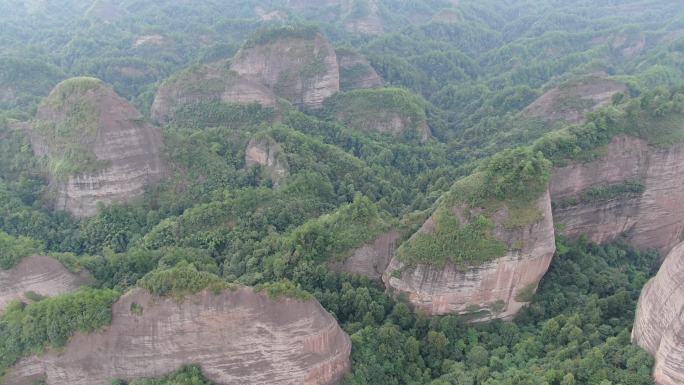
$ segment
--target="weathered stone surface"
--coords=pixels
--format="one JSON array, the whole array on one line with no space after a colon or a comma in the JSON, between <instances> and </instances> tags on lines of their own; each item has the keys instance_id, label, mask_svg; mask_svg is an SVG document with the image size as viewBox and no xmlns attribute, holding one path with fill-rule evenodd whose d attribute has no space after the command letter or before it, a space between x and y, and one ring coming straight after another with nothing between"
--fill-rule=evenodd
<instances>
[{"instance_id":1,"label":"weathered stone surface","mask_svg":"<svg viewBox=\"0 0 684 385\"><path fill-rule=\"evenodd\" d=\"M12 300L19 300L23 302L30 302L25 293L32 292L44 297L52 297L76 290L80 287L94 283L92 276L84 270L77 274L71 272L63 266L61 262L51 257L43 256L31 256L25 258L12 268L7 270L0 270L0 314Z\"/></svg>"},{"instance_id":2,"label":"weathered stone surface","mask_svg":"<svg viewBox=\"0 0 684 385\"><path fill-rule=\"evenodd\" d=\"M173 119L178 109L184 106L205 102L219 102L241 104L258 103L265 107L276 108L276 97L268 88L260 84L242 77L235 72L228 69L225 62L213 65L206 65L185 70L173 76L162 84L158 90L151 108L151 118L160 123L166 123Z\"/></svg>"},{"instance_id":3,"label":"weathered stone surface","mask_svg":"<svg viewBox=\"0 0 684 385\"><path fill-rule=\"evenodd\" d=\"M245 151L245 163L246 167L250 167L261 166L276 186L286 179L289 174L289 166L285 155L280 145L268 135L251 139Z\"/></svg>"},{"instance_id":4,"label":"weathered stone surface","mask_svg":"<svg viewBox=\"0 0 684 385\"><path fill-rule=\"evenodd\" d=\"M402 238L402 234L396 230L392 230L378 236L375 240L352 251L350 255L342 260L336 260L329 263L328 267L334 271L360 275L380 280L394 254Z\"/></svg>"},{"instance_id":5,"label":"weathered stone surface","mask_svg":"<svg viewBox=\"0 0 684 385\"><path fill-rule=\"evenodd\" d=\"M349 369L350 339L340 328L333 317L313 300L303 302L285 298L274 300L247 287L216 295L206 291L187 298L179 304L175 299L155 297L139 288L123 296L113 306L112 325L99 332L88 335L76 334L61 351L24 359L16 364L5 379L5 385L27 385L38 379L46 379L47 385L108 385L112 379L130 380L143 377L158 377L177 370L182 364L199 363L205 376L217 385L276 384L327 385L337 383ZM133 303L142 308L142 313L132 311Z\"/></svg>"},{"instance_id":6,"label":"weathered stone surface","mask_svg":"<svg viewBox=\"0 0 684 385\"><path fill-rule=\"evenodd\" d=\"M569 123L580 123L584 121L587 113L598 109L609 104L614 94L627 92L627 88L624 84L609 80L601 79L591 79L577 83L569 84L554 88L546 92L526 108L522 113L531 117L539 117L549 121L565 121Z\"/></svg>"},{"instance_id":7,"label":"weathered stone surface","mask_svg":"<svg viewBox=\"0 0 684 385\"><path fill-rule=\"evenodd\" d=\"M631 181L641 182L645 189L643 194L637 196L631 195L608 200L588 203L582 203L569 207L557 208L554 212L555 222L563 225L563 234L570 237L585 235L591 240L598 243L608 242L623 234L627 236L629 243L640 249L657 249L664 255L678 242L684 228L684 161L684 142L679 142L667 147L650 146L645 140L624 136L618 136L608 145L605 154L595 161L587 163L572 163L564 167L558 167L554 169L550 188L552 197L555 202L574 197L591 188Z\"/></svg>"},{"instance_id":8,"label":"weathered stone surface","mask_svg":"<svg viewBox=\"0 0 684 385\"><path fill-rule=\"evenodd\" d=\"M535 206L539 209L543 216L541 220L519 229L507 230L503 224L508 216L507 208L502 208L492 216L496 227L494 233L497 238L509 245L509 250L503 257L466 269L460 269L450 264L443 266L420 264L416 266L407 266L396 257L392 259L383 277L386 286L389 290L398 294L405 293L412 304L417 308L430 314L437 315L452 313L457 314L468 314L472 321L484 321L498 318L509 319L528 303L538 284L550 265L555 249L555 241L550 199L548 192L535 202ZM419 232L430 232L434 227L435 220L431 217L423 226Z\"/></svg>"},{"instance_id":9,"label":"weathered stone surface","mask_svg":"<svg viewBox=\"0 0 684 385\"><path fill-rule=\"evenodd\" d=\"M103 165L95 171L87 171L73 175L58 177L51 175L51 183L56 191L55 208L67 211L77 217L87 217L96 214L99 204L124 203L141 196L147 186L161 180L164 174L165 166L162 160L163 144L161 131L158 127L146 122L143 116L127 101L116 94L112 88L95 79L76 80L72 79L58 84L38 110L35 124L47 123L71 132L72 139L61 137L58 128L47 134L36 127L28 130L34 152L38 157L57 158L64 157L65 145L57 142L76 141L82 150L92 154L95 161ZM75 82L86 82L87 86L81 87Z\"/></svg>"},{"instance_id":10,"label":"weathered stone surface","mask_svg":"<svg viewBox=\"0 0 684 385\"><path fill-rule=\"evenodd\" d=\"M668 255L655 278L648 282L642 291L637 310L635 322L632 333L632 340L656 358L656 364L654 370L654 377L657 385L680 385L684 383L684 243L680 243Z\"/></svg>"},{"instance_id":11,"label":"weathered stone surface","mask_svg":"<svg viewBox=\"0 0 684 385\"><path fill-rule=\"evenodd\" d=\"M369 62L363 55L347 49L340 49L336 51L338 64L340 72L340 88L345 91L354 89L369 88L377 88L383 86L383 81Z\"/></svg>"},{"instance_id":12,"label":"weathered stone surface","mask_svg":"<svg viewBox=\"0 0 684 385\"><path fill-rule=\"evenodd\" d=\"M339 71L336 54L332 45L321 34L316 34L308 38L278 38L267 43L241 49L232 61L231 69L250 80L264 85L271 89L275 94L288 100L299 107L314 108L320 108L325 99L339 91Z\"/></svg>"}]
</instances>

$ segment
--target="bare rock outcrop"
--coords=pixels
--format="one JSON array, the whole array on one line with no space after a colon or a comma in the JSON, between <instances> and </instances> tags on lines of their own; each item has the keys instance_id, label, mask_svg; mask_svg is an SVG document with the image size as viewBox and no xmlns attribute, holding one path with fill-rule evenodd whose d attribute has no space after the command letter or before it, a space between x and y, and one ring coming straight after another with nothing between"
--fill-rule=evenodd
<instances>
[{"instance_id":1,"label":"bare rock outcrop","mask_svg":"<svg viewBox=\"0 0 684 385\"><path fill-rule=\"evenodd\" d=\"M656 358L656 364L654 370L654 377L657 385L679 385L684 383L684 243L680 243L668 255L655 278L649 281L643 289L639 300L634 327L632 333L632 340Z\"/></svg>"},{"instance_id":2,"label":"bare rock outcrop","mask_svg":"<svg viewBox=\"0 0 684 385\"><path fill-rule=\"evenodd\" d=\"M166 123L173 119L177 110L185 106L206 102L217 102L241 104L258 103L265 107L276 108L276 96L266 87L258 83L242 77L236 72L229 69L226 63L213 64L191 68L180 72L164 82L158 90L151 108L151 118L160 123Z\"/></svg>"},{"instance_id":3,"label":"bare rock outcrop","mask_svg":"<svg viewBox=\"0 0 684 385\"><path fill-rule=\"evenodd\" d=\"M646 140L625 136L618 136L612 140L601 157L589 163L574 162L554 169L550 189L555 206L554 215L555 222L562 225L564 235L571 237L586 235L590 240L599 243L608 242L624 234L631 245L640 249L657 249L664 255L679 242L684 226L684 161L684 142L678 142L666 147L649 145ZM581 199L587 192L612 188L617 192L602 199ZM639 184L641 192L620 188L624 183Z\"/></svg>"},{"instance_id":4,"label":"bare rock outcrop","mask_svg":"<svg viewBox=\"0 0 684 385\"><path fill-rule=\"evenodd\" d=\"M93 284L94 280L87 271L82 270L77 274L71 272L56 259L46 256L32 256L22 259L20 263L8 270L0 270L0 314L12 300L19 300L23 302L32 302L25 296L31 292L43 297L51 297L67 293L75 290L82 286Z\"/></svg>"},{"instance_id":5,"label":"bare rock outcrop","mask_svg":"<svg viewBox=\"0 0 684 385\"><path fill-rule=\"evenodd\" d=\"M511 212L504 206L491 215L494 225L494 237L503 243L506 250L503 256L477 265L464 267L447 263L443 266L423 263L407 264L397 257L392 259L383 277L385 284L389 291L399 294L406 294L411 304L417 308L433 315L438 315L451 313L466 315L472 322L477 322L500 318L508 320L530 301L541 279L548 269L555 250L555 240L550 198L547 191L533 203L540 214L540 218L522 227L512 228L505 226ZM412 242L420 234L429 234L435 231L438 219L433 215L408 242ZM461 208L453 208L451 213L464 222L466 216Z\"/></svg>"},{"instance_id":6,"label":"bare rock outcrop","mask_svg":"<svg viewBox=\"0 0 684 385\"><path fill-rule=\"evenodd\" d=\"M336 52L338 64L340 72L340 86L341 90L346 91L354 89L371 88L383 87L383 81L369 62L364 56L354 51L346 49L338 49Z\"/></svg>"},{"instance_id":7,"label":"bare rock outcrop","mask_svg":"<svg viewBox=\"0 0 684 385\"><path fill-rule=\"evenodd\" d=\"M141 289L137 289L121 297L113 306L112 324L103 330L89 335L79 334L72 337L64 349L20 360L4 379L6 385L28 385L34 381L44 379L47 385L67 384L74 385L106 385L115 379L129 380L145 377L159 377L173 372L186 363L200 363L205 376L217 385L278 384L324 385L338 383L350 367L350 339L340 328L334 318L314 300L303 301L286 298L272 299L249 288L240 288L217 294L205 291L178 302L174 299L156 297Z\"/></svg>"},{"instance_id":8,"label":"bare rock outcrop","mask_svg":"<svg viewBox=\"0 0 684 385\"><path fill-rule=\"evenodd\" d=\"M352 251L350 255L341 260L335 260L328 264L329 269L333 271L342 272L365 276L374 279L380 280L391 260L403 236L398 230L391 230L380 235L372 241Z\"/></svg>"},{"instance_id":9,"label":"bare rock outcrop","mask_svg":"<svg viewBox=\"0 0 684 385\"><path fill-rule=\"evenodd\" d=\"M261 166L276 187L286 179L289 174L289 166L285 155L280 145L274 139L269 136L259 136L251 139L245 151L245 164L247 168Z\"/></svg>"},{"instance_id":10,"label":"bare rock outcrop","mask_svg":"<svg viewBox=\"0 0 684 385\"><path fill-rule=\"evenodd\" d=\"M232 60L231 69L247 79L264 85L271 89L275 94L286 99L298 107L315 108L321 107L324 100L339 91L339 69L334 48L321 34L313 31L303 31L294 32L287 30L280 31L276 30L254 39L244 46Z\"/></svg>"},{"instance_id":11,"label":"bare rock outcrop","mask_svg":"<svg viewBox=\"0 0 684 385\"><path fill-rule=\"evenodd\" d=\"M615 81L603 79L589 79L578 82L574 82L550 89L522 111L526 116L537 117L550 121L564 121L570 123L580 123L584 121L586 113L594 111L611 103L613 95L627 92L627 86Z\"/></svg>"},{"instance_id":12,"label":"bare rock outcrop","mask_svg":"<svg viewBox=\"0 0 684 385\"><path fill-rule=\"evenodd\" d=\"M55 208L65 210L77 217L93 216L97 211L99 204L121 203L130 201L141 196L148 185L158 182L163 177L165 166L162 160L163 145L161 129L146 122L143 116L127 101L116 94L112 88L94 78L72 78L58 84L40 106L28 132L35 155L48 159L50 181L54 191Z\"/></svg>"}]
</instances>

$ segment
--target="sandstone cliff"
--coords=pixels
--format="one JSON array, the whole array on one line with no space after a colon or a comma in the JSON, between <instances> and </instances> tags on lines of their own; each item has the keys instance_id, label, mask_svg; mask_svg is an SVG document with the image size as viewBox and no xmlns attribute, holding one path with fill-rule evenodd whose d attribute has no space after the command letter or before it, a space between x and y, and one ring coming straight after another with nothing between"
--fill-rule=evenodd
<instances>
[{"instance_id":1,"label":"sandstone cliff","mask_svg":"<svg viewBox=\"0 0 684 385\"><path fill-rule=\"evenodd\" d=\"M0 314L12 300L19 300L23 302L32 301L26 297L27 293L32 292L43 297L51 297L73 291L82 286L92 284L94 280L87 271L83 270L79 273L75 274L66 269L61 263L52 257L40 256L31 256L23 259L19 264L8 270L0 270Z\"/></svg>"},{"instance_id":2,"label":"sandstone cliff","mask_svg":"<svg viewBox=\"0 0 684 385\"><path fill-rule=\"evenodd\" d=\"M406 294L410 303L419 309L434 315L451 313L468 315L471 321L483 321L498 318L509 319L531 300L539 282L548 269L555 250L555 240L550 198L547 191L534 202L532 209L537 209L533 219L524 225L511 227L508 221L521 213L514 213L505 204L490 215L493 222L493 235L501 245L503 255L487 262L458 266L448 262L444 264L407 263L397 256L392 259L383 277L387 289L397 294ZM451 207L448 213L459 219L453 225L465 224L481 213L481 208ZM440 230L440 215L437 211L406 244L414 243L421 234L432 234Z\"/></svg>"},{"instance_id":3,"label":"sandstone cliff","mask_svg":"<svg viewBox=\"0 0 684 385\"><path fill-rule=\"evenodd\" d=\"M276 187L285 180L289 174L289 166L285 155L280 145L269 136L253 137L249 142L245 152L245 164L248 168L257 166L261 166L268 176L273 182Z\"/></svg>"},{"instance_id":4,"label":"sandstone cliff","mask_svg":"<svg viewBox=\"0 0 684 385\"><path fill-rule=\"evenodd\" d=\"M217 102L243 104L258 103L265 107L276 108L276 97L269 89L262 85L244 78L227 68L225 63L218 64L195 67L182 71L164 82L158 90L151 108L151 116L156 122L167 123L173 119L177 110L182 107L205 102Z\"/></svg>"},{"instance_id":5,"label":"sandstone cliff","mask_svg":"<svg viewBox=\"0 0 684 385\"><path fill-rule=\"evenodd\" d=\"M73 78L58 84L39 107L34 121L28 131L34 153L47 160L51 184L54 190L55 208L67 211L78 218L95 215L99 203L106 205L117 202L127 202L142 195L146 186L160 180L164 172L164 165L162 161L163 143L160 129L146 122L141 114L128 102L99 80L91 78Z\"/></svg>"},{"instance_id":6,"label":"sandstone cliff","mask_svg":"<svg viewBox=\"0 0 684 385\"><path fill-rule=\"evenodd\" d=\"M348 49L337 49L336 53L340 74L340 88L344 91L355 89L368 88L375 88L382 87L383 81L369 62L363 55Z\"/></svg>"},{"instance_id":7,"label":"sandstone cliff","mask_svg":"<svg viewBox=\"0 0 684 385\"><path fill-rule=\"evenodd\" d=\"M334 318L313 300L305 301L283 298L273 300L248 288L240 288L233 291L228 290L218 295L206 291L185 299L180 303L173 299L155 297L139 288L121 297L113 306L113 323L100 332L89 335L76 334L60 352L49 352L39 357L26 358L17 363L4 380L6 385L26 385L44 378L47 385L67 384L74 385L108 385L112 379L130 380L143 377L158 377L177 370L182 364L199 363L205 376L217 385L242 384L332 384L338 382L349 369L350 339L339 327Z\"/></svg>"},{"instance_id":8,"label":"sandstone cliff","mask_svg":"<svg viewBox=\"0 0 684 385\"><path fill-rule=\"evenodd\" d=\"M684 243L680 243L673 249L664 262L655 278L648 282L644 288L640 297L634 326L632 333L632 340L656 358L656 364L654 370L654 377L657 385L679 385L684 383Z\"/></svg>"},{"instance_id":9,"label":"sandstone cliff","mask_svg":"<svg viewBox=\"0 0 684 385\"><path fill-rule=\"evenodd\" d=\"M589 112L594 111L611 103L613 95L627 92L627 88L623 83L602 79L588 79L582 81L562 85L546 92L526 108L522 113L531 117L539 117L549 121L564 121L570 123L582 123L585 119L585 115Z\"/></svg>"},{"instance_id":10,"label":"sandstone cliff","mask_svg":"<svg viewBox=\"0 0 684 385\"><path fill-rule=\"evenodd\" d=\"M342 260L335 260L328 264L328 268L334 271L360 275L375 279L380 280L395 252L403 236L398 230L391 230L380 235L372 241L352 251L350 255Z\"/></svg>"},{"instance_id":11,"label":"sandstone cliff","mask_svg":"<svg viewBox=\"0 0 684 385\"><path fill-rule=\"evenodd\" d=\"M601 157L589 163L574 162L554 169L551 184L551 195L555 205L554 218L557 223L562 225L564 235L571 237L585 235L591 240L598 243L608 242L623 234L627 236L629 243L640 249L659 249L664 256L679 241L684 227L684 160L684 141L666 147L649 145L646 140L625 136L618 136L612 140ZM636 185L641 188L624 188Z\"/></svg>"},{"instance_id":12,"label":"sandstone cliff","mask_svg":"<svg viewBox=\"0 0 684 385\"><path fill-rule=\"evenodd\" d=\"M288 100L297 106L308 108L320 108L325 99L339 91L339 69L334 48L321 34L313 31L303 31L275 30L256 37L246 44L237 54L232 61L231 69L247 79L264 85L271 89L275 94Z\"/></svg>"}]
</instances>

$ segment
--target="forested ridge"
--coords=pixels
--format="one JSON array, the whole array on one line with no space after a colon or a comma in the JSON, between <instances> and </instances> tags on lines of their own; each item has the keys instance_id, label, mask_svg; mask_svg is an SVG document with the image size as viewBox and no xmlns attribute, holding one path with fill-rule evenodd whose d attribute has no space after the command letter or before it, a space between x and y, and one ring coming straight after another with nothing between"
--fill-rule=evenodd
<instances>
[{"instance_id":1,"label":"forested ridge","mask_svg":"<svg viewBox=\"0 0 684 385\"><path fill-rule=\"evenodd\" d=\"M517 229L539 220L533 202L546 192L552 167L596 159L616 135L631 135L659 148L684 140L684 8L674 0L559 1L555 0L466 1L429 0L329 1L213 1L178 2L122 0L24 2L0 1L0 224L0 269L8 270L30 254L52 255L72 271L87 269L97 281L96 286L60 296L13 303L0 316L0 379L19 358L63 347L75 332L95 332L111 323L111 304L131 289L139 286L156 295L182 297L206 290L218 292L245 284L273 298L317 299L352 339L351 369L343 384L519 385L650 385L653 359L629 340L640 288L657 272L660 256L656 252L638 251L621 239L604 245L558 237L553 262L537 292L526 293L531 303L512 320L473 325L460 315L431 316L412 309L407 298L392 296L378 280L334 271L328 267L390 230L401 234L397 257L408 264L473 266L502 256L508 247L493 236L494 225L488 216L504 204L513 213L505 225ZM80 143L94 140L78 134L97 125L86 102L62 125L42 126L35 111L65 100L50 90L106 84L143 113L139 123L152 124L150 113L156 92L164 82L206 67L230 64L238 52L281 39L307 39L321 34L339 51L361 55L383 81L383 87L342 91L327 99L320 109L298 108L280 96L275 106L214 101L183 105L162 128L166 177L133 202L101 205L96 216L80 219L54 208L56 175L75 175L103 168ZM643 194L645 187L637 180L592 189L552 205L556 208ZM267 165L247 166L250 145L262 139L279 151L276 155L287 167L286 179L276 181ZM128 384L208 384L198 361L158 379L139 379ZM53 135L62 158L36 157L24 125L38 127L30 133ZM454 204L478 207L479 214L467 224L449 213ZM401 121L394 132L377 129L376 117ZM430 216L436 218L435 233L416 233Z\"/></svg>"}]
</instances>

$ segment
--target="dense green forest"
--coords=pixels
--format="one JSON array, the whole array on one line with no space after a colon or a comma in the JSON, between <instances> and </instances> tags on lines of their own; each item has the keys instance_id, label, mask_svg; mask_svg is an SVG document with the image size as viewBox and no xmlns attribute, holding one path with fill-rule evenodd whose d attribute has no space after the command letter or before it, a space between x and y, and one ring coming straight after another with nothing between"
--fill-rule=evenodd
<instances>
[{"instance_id":1,"label":"dense green forest","mask_svg":"<svg viewBox=\"0 0 684 385\"><path fill-rule=\"evenodd\" d=\"M97 279L97 287L28 304L14 303L0 316L0 375L21 357L52 347L61 348L73 333L93 331L111 322L110 305L125 291L138 285L158 295L184 296L208 288L219 291L234 284L251 285L275 297L315 298L334 316L352 339L352 369L343 384L519 385L651 385L652 358L629 341L639 290L658 269L658 254L635 251L622 242L599 246L587 242L558 239L555 258L531 304L512 321L473 325L456 316L429 317L410 308L404 298L393 298L377 281L329 271L325 265L391 228L408 237L432 214L437 214L437 232L416 237L397 252L407 262L471 264L493 259L506 251L491 234L492 223L484 216L462 227L445 212L453 201L490 208L494 200L514 207L513 228L536 220L531 204L546 188L551 166L593 159L615 135L627 133L661 146L684 139L684 7L672 0L610 0L600 4L587 0L405 0L355 1L351 8L334 1L298 8L283 0L205 0L192 2L121 0L35 2L0 0L0 213L0 269L8 269L35 252L53 255L71 270L87 269ZM80 219L52 209L47 170L75 173L97 166L60 127L43 127L69 147L70 161L52 165L34 156L29 139L16 126L32 119L41 102L58 82L74 76L98 77L136 106L148 121L154 95L162 82L185 68L229 59L241 48L267 41L286 30L292 36L319 31L337 48L362 53L384 81L384 89L341 91L316 111L301 110L279 99L278 108L206 102L184 107L162 129L169 176L134 203L103 206L95 217ZM585 121L576 124L532 115L525 109L548 91L569 89L598 79L625 85L604 107L595 110L583 98L562 100L563 108L588 112ZM281 147L289 168L288 179L278 187L260 167L245 167L245 149L251 138L268 138ZM387 109L396 111L411 122L412 129L397 136L372 131L363 124ZM574 200L553 203L558 207L643 192L643 185L636 181L586 192ZM196 364L159 379L141 379L128 385L209 384ZM350 32L346 22L368 15L370 2L383 23L380 35ZM279 10L285 17L267 20L259 16L259 9ZM429 139L415 131L422 124L429 128Z\"/></svg>"}]
</instances>

